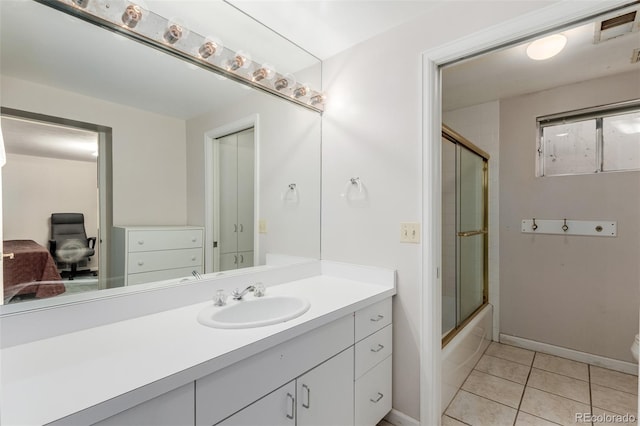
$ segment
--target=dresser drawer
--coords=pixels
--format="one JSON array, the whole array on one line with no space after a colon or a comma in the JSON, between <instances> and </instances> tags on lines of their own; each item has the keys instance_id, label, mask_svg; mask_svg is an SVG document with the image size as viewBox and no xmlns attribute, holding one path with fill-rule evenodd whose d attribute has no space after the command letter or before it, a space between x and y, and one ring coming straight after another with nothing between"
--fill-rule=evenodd
<instances>
[{"instance_id":1,"label":"dresser drawer","mask_svg":"<svg viewBox=\"0 0 640 426\"><path fill-rule=\"evenodd\" d=\"M126 285L133 285L151 282L175 279L178 281L183 278L193 279L192 272L195 271L201 274L203 274L202 265L193 267L172 269L130 274L127 276Z\"/></svg>"},{"instance_id":2,"label":"dresser drawer","mask_svg":"<svg viewBox=\"0 0 640 426\"><path fill-rule=\"evenodd\" d=\"M161 229L156 230L141 230L129 231L128 236L128 252L135 252L195 248L203 246L203 231L200 229L177 229L173 230Z\"/></svg>"},{"instance_id":3,"label":"dresser drawer","mask_svg":"<svg viewBox=\"0 0 640 426\"><path fill-rule=\"evenodd\" d=\"M362 340L355 345L355 379L357 379L392 354L392 325L388 325L381 330Z\"/></svg>"},{"instance_id":4,"label":"dresser drawer","mask_svg":"<svg viewBox=\"0 0 640 426\"><path fill-rule=\"evenodd\" d=\"M128 274L132 274L151 271L173 269L177 268L196 267L202 265L202 258L203 256L201 248L193 248L195 249L171 250L146 252L128 253Z\"/></svg>"},{"instance_id":5,"label":"dresser drawer","mask_svg":"<svg viewBox=\"0 0 640 426\"><path fill-rule=\"evenodd\" d=\"M392 356L389 356L359 379L355 382L355 426L374 426L392 409Z\"/></svg>"},{"instance_id":6,"label":"dresser drawer","mask_svg":"<svg viewBox=\"0 0 640 426\"><path fill-rule=\"evenodd\" d=\"M357 342L388 325L391 324L392 316L392 302L391 298L389 298L358 311L355 314L355 341Z\"/></svg>"}]
</instances>

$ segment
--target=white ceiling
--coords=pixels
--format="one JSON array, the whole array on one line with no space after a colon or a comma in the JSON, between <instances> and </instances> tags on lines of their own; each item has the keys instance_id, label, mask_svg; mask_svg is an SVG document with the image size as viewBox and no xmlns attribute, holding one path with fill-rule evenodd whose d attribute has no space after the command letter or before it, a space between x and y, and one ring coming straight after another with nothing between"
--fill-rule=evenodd
<instances>
[{"instance_id":1,"label":"white ceiling","mask_svg":"<svg viewBox=\"0 0 640 426\"><path fill-rule=\"evenodd\" d=\"M388 0L308 0L304 1L294 0L225 0L320 59L324 60L359 43L427 13L444 1Z\"/></svg>"}]
</instances>

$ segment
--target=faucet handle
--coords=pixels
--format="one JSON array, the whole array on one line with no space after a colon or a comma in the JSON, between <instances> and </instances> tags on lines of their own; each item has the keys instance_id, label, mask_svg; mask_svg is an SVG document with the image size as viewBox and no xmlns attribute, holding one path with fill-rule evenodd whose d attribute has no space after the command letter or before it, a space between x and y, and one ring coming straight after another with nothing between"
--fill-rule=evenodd
<instances>
[{"instance_id":1,"label":"faucet handle","mask_svg":"<svg viewBox=\"0 0 640 426\"><path fill-rule=\"evenodd\" d=\"M218 289L216 293L213 298L214 304L216 306L223 306L226 304L227 296L222 289Z\"/></svg>"},{"instance_id":2,"label":"faucet handle","mask_svg":"<svg viewBox=\"0 0 640 426\"><path fill-rule=\"evenodd\" d=\"M260 282L259 282L254 285L254 289L253 294L254 292L254 297L262 297L265 295L266 289L264 285Z\"/></svg>"}]
</instances>

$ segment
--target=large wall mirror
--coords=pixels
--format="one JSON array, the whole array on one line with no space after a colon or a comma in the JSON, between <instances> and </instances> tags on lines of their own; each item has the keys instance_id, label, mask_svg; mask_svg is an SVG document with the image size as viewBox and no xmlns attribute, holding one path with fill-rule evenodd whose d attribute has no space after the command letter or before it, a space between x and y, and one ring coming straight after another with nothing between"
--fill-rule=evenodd
<instances>
[{"instance_id":1,"label":"large wall mirror","mask_svg":"<svg viewBox=\"0 0 640 426\"><path fill-rule=\"evenodd\" d=\"M0 3L0 54L2 123L7 161L2 169L3 253L15 255L3 259L5 312L35 308L85 297L96 297L190 280L209 274L263 265L269 255L284 255L297 258L320 258L320 192L321 114L228 79L110 31L31 0L11 0ZM282 73L293 73L298 80L320 88L320 62L225 2L146 1L148 8L161 16L180 18L192 30L223 39L227 48L250 52L254 60L273 64ZM59 234L70 234L91 246L79 255L74 245L58 239ZM119 7L126 2L114 1L111 7Z\"/></svg>"}]
</instances>

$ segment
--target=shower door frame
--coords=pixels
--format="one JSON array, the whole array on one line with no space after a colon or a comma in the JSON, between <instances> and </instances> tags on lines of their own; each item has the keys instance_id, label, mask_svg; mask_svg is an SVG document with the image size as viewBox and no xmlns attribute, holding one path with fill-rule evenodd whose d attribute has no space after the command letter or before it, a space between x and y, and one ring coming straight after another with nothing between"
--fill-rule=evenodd
<instances>
[{"instance_id":1,"label":"shower door frame","mask_svg":"<svg viewBox=\"0 0 640 426\"><path fill-rule=\"evenodd\" d=\"M483 289L482 304L478 307L458 324L458 308L459 302L458 298L459 262L460 259L458 255L459 247L458 242L456 242L456 324L452 330L442 337L442 348L450 341L482 310L489 302L488 294L489 270L488 218L489 214L488 206L489 202L488 193L488 163L490 158L489 154L449 127L442 123L442 137L455 144L463 147L482 158L484 164L483 169L482 185L483 211L482 229L484 238L483 243ZM460 232L463 231L458 229L458 221L456 218L456 237L461 238ZM458 192L458 185L456 172L456 192ZM458 209L456 206L456 217L458 214Z\"/></svg>"}]
</instances>

